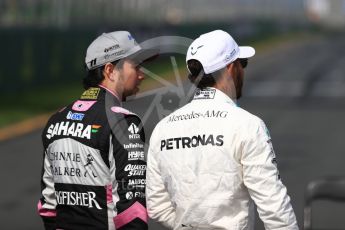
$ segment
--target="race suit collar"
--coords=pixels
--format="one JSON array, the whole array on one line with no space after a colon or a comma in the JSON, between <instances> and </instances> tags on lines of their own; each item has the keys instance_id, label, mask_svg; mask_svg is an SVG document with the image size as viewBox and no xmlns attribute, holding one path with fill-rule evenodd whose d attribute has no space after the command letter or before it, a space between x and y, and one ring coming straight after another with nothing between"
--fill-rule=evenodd
<instances>
[{"instance_id":1,"label":"race suit collar","mask_svg":"<svg viewBox=\"0 0 345 230\"><path fill-rule=\"evenodd\" d=\"M102 85L100 85L98 86L104 89L110 93L115 97L121 102L120 97L117 95L119 94L117 94L113 91L106 87Z\"/></svg>"},{"instance_id":2,"label":"race suit collar","mask_svg":"<svg viewBox=\"0 0 345 230\"><path fill-rule=\"evenodd\" d=\"M237 106L237 104L227 95L220 90L217 89L212 87L206 87L208 88L201 89L197 89L194 96L193 101L205 100L213 100L220 101L231 104L232 105Z\"/></svg>"}]
</instances>

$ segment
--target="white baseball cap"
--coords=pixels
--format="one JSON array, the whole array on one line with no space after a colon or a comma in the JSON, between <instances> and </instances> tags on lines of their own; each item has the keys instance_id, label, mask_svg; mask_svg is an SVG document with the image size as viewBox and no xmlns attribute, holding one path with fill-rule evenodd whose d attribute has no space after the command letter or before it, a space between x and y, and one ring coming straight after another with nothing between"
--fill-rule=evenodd
<instances>
[{"instance_id":1,"label":"white baseball cap","mask_svg":"<svg viewBox=\"0 0 345 230\"><path fill-rule=\"evenodd\" d=\"M202 64L205 74L209 74L214 72L223 68L234 61L239 58L249 58L255 55L255 48L248 46L239 46L235 41L227 32L220 30L216 30L205 34L200 35L197 39L192 42L188 49L186 58L186 62L193 59L198 60Z\"/></svg>"},{"instance_id":2,"label":"white baseball cap","mask_svg":"<svg viewBox=\"0 0 345 230\"><path fill-rule=\"evenodd\" d=\"M104 33L95 39L88 47L85 59L85 63L89 70L95 69L99 67L104 65L109 62L113 62L125 58L131 59L138 63L140 63L158 54L158 50L152 49L142 49L142 48L128 31L114 31L116 32Z\"/></svg>"}]
</instances>

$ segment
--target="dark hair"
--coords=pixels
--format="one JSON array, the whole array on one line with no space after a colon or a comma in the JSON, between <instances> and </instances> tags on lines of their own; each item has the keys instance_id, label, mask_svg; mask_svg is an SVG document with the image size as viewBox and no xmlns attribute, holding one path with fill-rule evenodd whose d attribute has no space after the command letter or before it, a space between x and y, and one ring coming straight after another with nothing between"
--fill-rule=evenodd
<instances>
[{"instance_id":1,"label":"dark hair","mask_svg":"<svg viewBox=\"0 0 345 230\"><path fill-rule=\"evenodd\" d=\"M202 65L198 60L192 59L187 62L187 66L190 72L188 76L189 80L199 88L201 89L214 86L217 80L221 74L222 70L219 70L213 73L209 74L204 74L204 70Z\"/></svg>"},{"instance_id":2,"label":"dark hair","mask_svg":"<svg viewBox=\"0 0 345 230\"><path fill-rule=\"evenodd\" d=\"M104 66L101 66L95 69L91 70L88 69L86 65L85 64L86 73L85 77L83 79L83 85L84 89L87 89L91 87L95 87L99 85L104 79L103 72Z\"/></svg>"},{"instance_id":3,"label":"dark hair","mask_svg":"<svg viewBox=\"0 0 345 230\"><path fill-rule=\"evenodd\" d=\"M91 87L97 87L104 79L103 71L105 66L105 65L99 67L95 69L89 70L85 64L86 75L83 79L83 85L84 89L87 89ZM110 62L117 68L122 68L123 64L123 61L116 60L118 61Z\"/></svg>"}]
</instances>

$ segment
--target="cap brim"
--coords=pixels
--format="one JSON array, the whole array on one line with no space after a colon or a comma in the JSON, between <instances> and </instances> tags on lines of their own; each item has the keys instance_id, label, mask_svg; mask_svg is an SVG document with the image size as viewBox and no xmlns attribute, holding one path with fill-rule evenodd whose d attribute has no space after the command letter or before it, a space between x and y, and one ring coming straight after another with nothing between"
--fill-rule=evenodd
<instances>
[{"instance_id":1,"label":"cap brim","mask_svg":"<svg viewBox=\"0 0 345 230\"><path fill-rule=\"evenodd\" d=\"M142 49L137 52L125 58L131 60L135 63L139 65L140 64L144 62L150 61L158 57L159 53L159 49Z\"/></svg>"},{"instance_id":2,"label":"cap brim","mask_svg":"<svg viewBox=\"0 0 345 230\"><path fill-rule=\"evenodd\" d=\"M240 51L239 58L249 58L254 56L255 54L255 49L253 47L247 46L241 46L239 47Z\"/></svg>"}]
</instances>

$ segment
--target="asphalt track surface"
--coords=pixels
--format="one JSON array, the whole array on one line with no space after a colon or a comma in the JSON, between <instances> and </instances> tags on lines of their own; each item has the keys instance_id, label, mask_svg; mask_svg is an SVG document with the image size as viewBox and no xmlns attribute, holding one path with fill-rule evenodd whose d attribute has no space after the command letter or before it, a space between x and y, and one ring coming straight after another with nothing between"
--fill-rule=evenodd
<instances>
[{"instance_id":1,"label":"asphalt track surface","mask_svg":"<svg viewBox=\"0 0 345 230\"><path fill-rule=\"evenodd\" d=\"M345 176L345 142L344 138L345 122L345 48L344 37L335 36L321 37L317 36L312 39L287 43L258 54L250 61L246 74L243 97L240 101L240 106L262 118L270 130L278 161L278 165L282 179L288 190L301 230L303 223L304 190L309 181L322 177L332 175L338 175ZM40 218L36 215L36 204L39 197L41 162L43 152L40 141L40 129L27 135L0 143L0 229L5 230L38 230L43 229ZM313 223L318 227L324 229L345 229L345 222L344 218L345 204L326 202L317 202L313 207ZM154 125L159 118L158 113L169 112L180 104L179 98L166 88L164 94L158 97L162 106L156 111L151 111L145 123L146 134L149 138ZM126 105L142 116L146 114L150 104L157 94L153 94L131 102ZM156 230L165 228L150 222L150 229ZM257 220L256 230L264 229L261 222ZM184 83L184 89L188 89L190 85Z\"/></svg>"}]
</instances>

